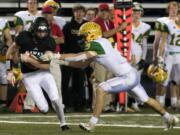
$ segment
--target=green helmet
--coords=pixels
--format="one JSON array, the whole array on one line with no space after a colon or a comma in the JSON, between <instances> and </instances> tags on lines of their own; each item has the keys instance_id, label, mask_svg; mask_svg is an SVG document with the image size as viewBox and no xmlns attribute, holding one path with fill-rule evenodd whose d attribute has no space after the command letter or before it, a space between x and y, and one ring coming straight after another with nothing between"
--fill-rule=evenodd
<instances>
[{"instance_id":1,"label":"green helmet","mask_svg":"<svg viewBox=\"0 0 180 135\"><path fill-rule=\"evenodd\" d=\"M140 3L136 2L133 2L133 10L140 11L143 13L143 7Z\"/></svg>"}]
</instances>

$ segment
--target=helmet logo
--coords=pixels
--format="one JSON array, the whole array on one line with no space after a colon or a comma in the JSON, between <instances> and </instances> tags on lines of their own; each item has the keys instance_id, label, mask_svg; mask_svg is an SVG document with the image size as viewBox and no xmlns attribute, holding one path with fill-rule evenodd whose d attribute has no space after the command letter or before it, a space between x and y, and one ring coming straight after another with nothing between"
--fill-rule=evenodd
<instances>
[{"instance_id":1,"label":"helmet logo","mask_svg":"<svg viewBox=\"0 0 180 135\"><path fill-rule=\"evenodd\" d=\"M46 26L39 26L38 29L38 31L47 31L48 30Z\"/></svg>"}]
</instances>

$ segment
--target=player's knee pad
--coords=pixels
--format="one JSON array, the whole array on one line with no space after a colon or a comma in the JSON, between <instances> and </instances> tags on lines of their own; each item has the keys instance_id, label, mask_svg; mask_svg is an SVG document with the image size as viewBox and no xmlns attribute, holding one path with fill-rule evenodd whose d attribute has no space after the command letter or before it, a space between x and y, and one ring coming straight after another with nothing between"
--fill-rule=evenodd
<instances>
[{"instance_id":1,"label":"player's knee pad","mask_svg":"<svg viewBox=\"0 0 180 135\"><path fill-rule=\"evenodd\" d=\"M47 114L49 109L49 106L47 105L43 105L45 106L39 107L40 112L44 114Z\"/></svg>"}]
</instances>

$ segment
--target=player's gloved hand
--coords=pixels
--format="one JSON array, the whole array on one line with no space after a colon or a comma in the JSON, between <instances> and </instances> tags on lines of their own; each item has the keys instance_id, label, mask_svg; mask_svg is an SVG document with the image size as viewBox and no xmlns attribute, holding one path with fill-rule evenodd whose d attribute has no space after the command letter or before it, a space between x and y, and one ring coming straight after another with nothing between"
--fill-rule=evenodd
<instances>
[{"instance_id":1,"label":"player's gloved hand","mask_svg":"<svg viewBox=\"0 0 180 135\"><path fill-rule=\"evenodd\" d=\"M138 70L144 69L145 65L145 60L141 59L139 63L137 64L138 66Z\"/></svg>"},{"instance_id":2,"label":"player's gloved hand","mask_svg":"<svg viewBox=\"0 0 180 135\"><path fill-rule=\"evenodd\" d=\"M38 59L42 60L40 61L51 61L53 59L59 59L60 58L60 54L58 53L53 53L50 51L48 51Z\"/></svg>"},{"instance_id":3,"label":"player's gloved hand","mask_svg":"<svg viewBox=\"0 0 180 135\"><path fill-rule=\"evenodd\" d=\"M21 79L22 81L22 76L23 76L20 68L13 68L12 70L8 72L7 76L7 80L12 86L16 86L14 85L19 82Z\"/></svg>"}]
</instances>

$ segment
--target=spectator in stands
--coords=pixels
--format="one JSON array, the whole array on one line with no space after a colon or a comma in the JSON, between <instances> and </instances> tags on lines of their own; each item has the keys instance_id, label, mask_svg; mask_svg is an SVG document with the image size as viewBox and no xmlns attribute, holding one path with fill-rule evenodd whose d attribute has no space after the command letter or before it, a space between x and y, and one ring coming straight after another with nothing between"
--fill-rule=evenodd
<instances>
[{"instance_id":1,"label":"spectator in stands","mask_svg":"<svg viewBox=\"0 0 180 135\"><path fill-rule=\"evenodd\" d=\"M103 33L103 37L108 38L113 38L113 39L109 39L113 41L110 42L114 42L114 38L114 37L117 31L118 32L120 29L121 31L121 26L115 27L114 26L114 22L111 21L110 17L111 13L109 5L105 3L101 3L103 4L100 4L98 8L98 12L97 16L93 21L97 23L101 26Z\"/></svg>"},{"instance_id":2,"label":"spectator in stands","mask_svg":"<svg viewBox=\"0 0 180 135\"><path fill-rule=\"evenodd\" d=\"M61 8L61 4L60 1L62 0L48 0L44 2L43 7L45 7L49 6L53 8L54 14L54 19L60 28L63 29L63 28L66 23L65 19L64 19L57 14L58 12Z\"/></svg>"},{"instance_id":3,"label":"spectator in stands","mask_svg":"<svg viewBox=\"0 0 180 135\"><path fill-rule=\"evenodd\" d=\"M84 69L80 69L69 67L62 67L62 85L63 97L64 103L66 107L66 111L71 111L75 110L80 111L86 106L85 103L86 103L85 96L85 73ZM63 31L65 39L65 44L62 50L62 53L77 53L83 51L82 44L83 44L82 39L83 38L79 36L79 29L83 23L84 24L86 22L84 19L86 12L86 10L84 6L78 4L73 7L73 16L70 22L69 22L64 26Z\"/></svg>"},{"instance_id":4,"label":"spectator in stands","mask_svg":"<svg viewBox=\"0 0 180 135\"><path fill-rule=\"evenodd\" d=\"M47 7L43 7L42 11L42 15L47 19L51 29L51 34L54 39L55 39L57 45L56 46L55 53L60 53L60 44L63 44L64 42L64 37L63 33L61 29L57 24L54 18L54 15L53 8L48 6Z\"/></svg>"},{"instance_id":5,"label":"spectator in stands","mask_svg":"<svg viewBox=\"0 0 180 135\"><path fill-rule=\"evenodd\" d=\"M20 11L16 13L15 13L14 17L14 21L16 33L16 36L21 32L25 30L28 31L32 23L35 19L37 17L41 16L41 12L39 11L38 10L38 1L36 0L27 0L27 8L29 8L25 11ZM35 104L34 102L28 93L27 93L24 103L24 112L36 112L38 111L36 107L35 108ZM18 89L20 90L18 91L27 91L23 88L25 88L21 82L20 85Z\"/></svg>"},{"instance_id":6,"label":"spectator in stands","mask_svg":"<svg viewBox=\"0 0 180 135\"><path fill-rule=\"evenodd\" d=\"M94 8L88 8L86 12L85 20L89 21L93 21L95 19L96 15L96 9Z\"/></svg>"},{"instance_id":7,"label":"spectator in stands","mask_svg":"<svg viewBox=\"0 0 180 135\"><path fill-rule=\"evenodd\" d=\"M0 19L0 31L2 32L0 36L0 109L4 107L8 107L6 106L7 104L7 87L6 70L6 52L8 48L12 43L12 38L10 32L10 27L8 21L4 19Z\"/></svg>"}]
</instances>

